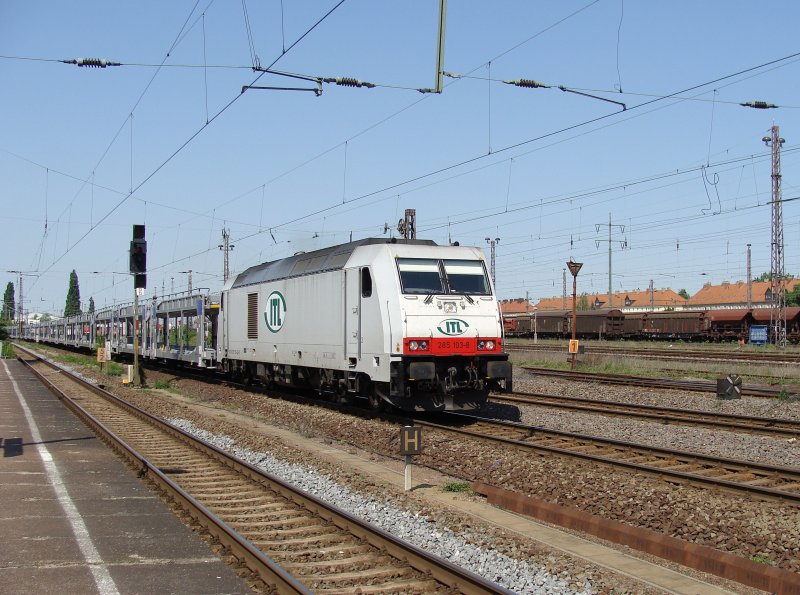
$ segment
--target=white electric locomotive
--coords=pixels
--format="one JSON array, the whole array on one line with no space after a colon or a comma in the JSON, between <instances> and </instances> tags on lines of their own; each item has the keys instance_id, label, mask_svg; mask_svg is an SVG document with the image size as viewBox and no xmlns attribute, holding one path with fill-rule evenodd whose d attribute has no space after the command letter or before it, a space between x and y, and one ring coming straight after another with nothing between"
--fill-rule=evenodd
<instances>
[{"instance_id":1,"label":"white electric locomotive","mask_svg":"<svg viewBox=\"0 0 800 595\"><path fill-rule=\"evenodd\" d=\"M502 321L480 248L440 245L424 240L390 240L378 238L361 240L254 266L228 281L223 290L217 320L217 364L230 374L271 384L304 387L344 400L365 396L376 409L385 403L407 411L463 410L480 408L486 401L490 389L511 390L511 367L502 344Z\"/></svg>"},{"instance_id":2,"label":"white electric locomotive","mask_svg":"<svg viewBox=\"0 0 800 595\"><path fill-rule=\"evenodd\" d=\"M343 402L365 396L375 409L387 404L406 411L463 410L481 408L491 389L511 391L511 367L502 344L502 322L480 248L436 245L433 241L365 239L254 266L228 281L220 294L202 293L141 300L137 314L131 304L122 304L79 316L26 325L20 337L82 349L104 344L113 356L131 357L136 349L141 359L220 370L245 380L310 389Z\"/></svg>"}]
</instances>

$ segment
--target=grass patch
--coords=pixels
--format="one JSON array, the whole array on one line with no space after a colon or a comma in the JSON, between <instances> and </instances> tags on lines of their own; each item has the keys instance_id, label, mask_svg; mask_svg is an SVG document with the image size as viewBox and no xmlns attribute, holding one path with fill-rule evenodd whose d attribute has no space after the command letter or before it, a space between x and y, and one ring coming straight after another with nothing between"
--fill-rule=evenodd
<instances>
[{"instance_id":1,"label":"grass patch","mask_svg":"<svg viewBox=\"0 0 800 595\"><path fill-rule=\"evenodd\" d=\"M2 341L0 344L2 344L2 349L0 352L0 358L15 358L15 351L12 345L6 341Z\"/></svg>"},{"instance_id":2,"label":"grass patch","mask_svg":"<svg viewBox=\"0 0 800 595\"><path fill-rule=\"evenodd\" d=\"M75 366L87 366L91 365L93 360L87 356L75 354L63 353L64 354L59 354L54 358L59 362Z\"/></svg>"},{"instance_id":3,"label":"grass patch","mask_svg":"<svg viewBox=\"0 0 800 595\"><path fill-rule=\"evenodd\" d=\"M73 366L78 366L100 368L100 363L96 361L96 356L90 356L78 354L62 353L56 353L53 356L56 361ZM105 375L113 377L118 377L123 375L127 372L125 366L116 362L110 361L105 362Z\"/></svg>"},{"instance_id":4,"label":"grass patch","mask_svg":"<svg viewBox=\"0 0 800 595\"><path fill-rule=\"evenodd\" d=\"M170 393L174 394L178 394L181 392L176 388L172 387L171 383L173 379L168 380L162 379L158 379L160 380L156 380L153 386L154 389L164 390Z\"/></svg>"},{"instance_id":5,"label":"grass patch","mask_svg":"<svg viewBox=\"0 0 800 595\"><path fill-rule=\"evenodd\" d=\"M627 363L625 363L613 359L607 361L596 367L600 372L609 374L632 375L641 375L642 372L641 368L636 368Z\"/></svg>"},{"instance_id":6,"label":"grass patch","mask_svg":"<svg viewBox=\"0 0 800 595\"><path fill-rule=\"evenodd\" d=\"M110 361L106 363L106 375L114 377L122 376L126 371L124 366L116 362Z\"/></svg>"},{"instance_id":7,"label":"grass patch","mask_svg":"<svg viewBox=\"0 0 800 595\"><path fill-rule=\"evenodd\" d=\"M757 554L750 557L750 560L757 563L761 564L770 565L771 563L769 559L765 556L760 554Z\"/></svg>"},{"instance_id":8,"label":"grass patch","mask_svg":"<svg viewBox=\"0 0 800 595\"><path fill-rule=\"evenodd\" d=\"M451 482L443 485L442 490L446 492L467 493L472 494L473 492L469 483L467 482Z\"/></svg>"}]
</instances>

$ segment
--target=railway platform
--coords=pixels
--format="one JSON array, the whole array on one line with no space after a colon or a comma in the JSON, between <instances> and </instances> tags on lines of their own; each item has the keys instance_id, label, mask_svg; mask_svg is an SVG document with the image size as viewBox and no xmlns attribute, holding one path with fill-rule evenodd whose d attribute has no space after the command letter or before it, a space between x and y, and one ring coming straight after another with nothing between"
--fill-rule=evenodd
<instances>
[{"instance_id":1,"label":"railway platform","mask_svg":"<svg viewBox=\"0 0 800 595\"><path fill-rule=\"evenodd\" d=\"M0 594L50 593L81 594L151 593L242 594L251 592L247 585L222 561L89 430L16 360L0 360L0 503Z\"/></svg>"}]
</instances>

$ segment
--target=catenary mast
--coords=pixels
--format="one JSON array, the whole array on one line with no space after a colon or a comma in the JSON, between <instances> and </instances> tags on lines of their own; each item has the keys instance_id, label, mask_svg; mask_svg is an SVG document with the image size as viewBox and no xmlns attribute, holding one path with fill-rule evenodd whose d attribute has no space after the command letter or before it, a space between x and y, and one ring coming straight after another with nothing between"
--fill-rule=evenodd
<instances>
[{"instance_id":1,"label":"catenary mast","mask_svg":"<svg viewBox=\"0 0 800 595\"><path fill-rule=\"evenodd\" d=\"M779 136L779 128L776 124L771 129L771 136L766 136L762 139L766 145L772 147L772 209L771 262L770 273L772 296L771 321L771 327L775 344L785 346L786 340L786 305L783 228L781 189L780 154L780 147L786 141Z\"/></svg>"}]
</instances>

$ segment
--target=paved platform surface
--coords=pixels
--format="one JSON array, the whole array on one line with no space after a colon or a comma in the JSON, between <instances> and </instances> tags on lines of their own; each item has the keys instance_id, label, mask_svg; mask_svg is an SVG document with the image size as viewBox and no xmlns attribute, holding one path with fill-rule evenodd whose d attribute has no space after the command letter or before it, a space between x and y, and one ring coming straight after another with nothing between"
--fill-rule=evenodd
<instances>
[{"instance_id":1,"label":"paved platform surface","mask_svg":"<svg viewBox=\"0 0 800 595\"><path fill-rule=\"evenodd\" d=\"M251 592L245 584L132 473L98 438L16 360L0 360L0 590L0 594L113 594L118 593L235 594Z\"/></svg>"}]
</instances>

